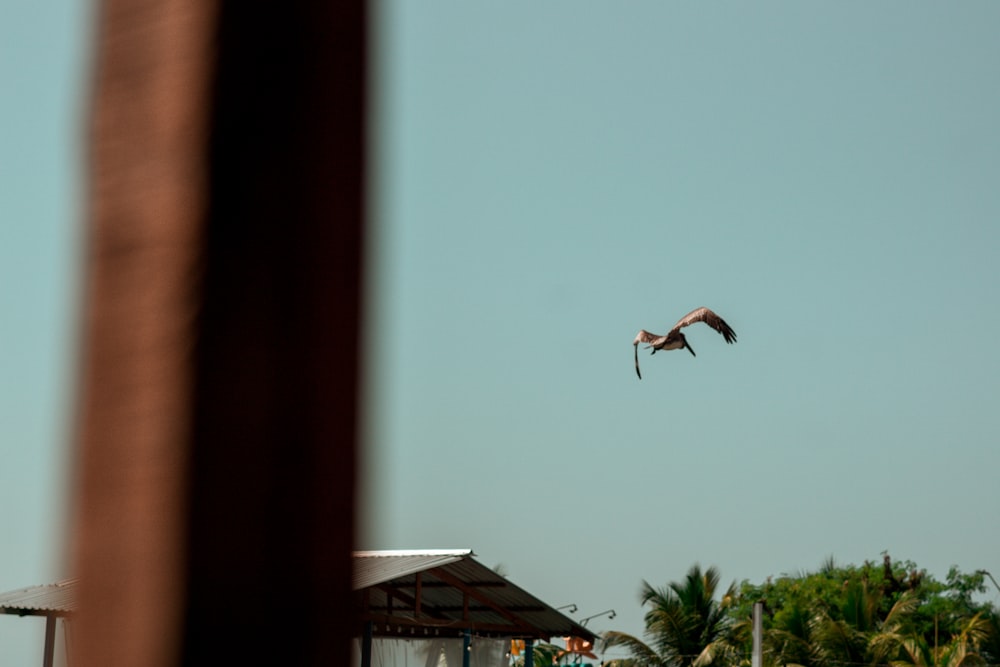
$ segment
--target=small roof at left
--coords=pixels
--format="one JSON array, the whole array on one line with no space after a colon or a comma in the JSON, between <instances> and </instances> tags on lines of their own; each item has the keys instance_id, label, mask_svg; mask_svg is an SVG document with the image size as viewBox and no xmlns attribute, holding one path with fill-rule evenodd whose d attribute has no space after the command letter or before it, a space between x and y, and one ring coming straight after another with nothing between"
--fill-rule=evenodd
<instances>
[{"instance_id":1,"label":"small roof at left","mask_svg":"<svg viewBox=\"0 0 1000 667\"><path fill-rule=\"evenodd\" d=\"M28 615L47 616L68 616L76 610L77 590L77 579L68 579L51 584L33 586L28 588L0 593L0 613L11 614L22 616Z\"/></svg>"}]
</instances>

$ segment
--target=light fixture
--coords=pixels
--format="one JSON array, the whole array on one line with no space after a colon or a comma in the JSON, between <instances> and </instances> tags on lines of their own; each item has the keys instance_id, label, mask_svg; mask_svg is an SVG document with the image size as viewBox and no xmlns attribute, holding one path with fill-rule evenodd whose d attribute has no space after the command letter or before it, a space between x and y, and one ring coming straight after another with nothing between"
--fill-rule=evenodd
<instances>
[{"instance_id":1,"label":"light fixture","mask_svg":"<svg viewBox=\"0 0 1000 667\"><path fill-rule=\"evenodd\" d=\"M579 620L580 626L586 626L587 621L597 617L607 615L609 619L615 618L616 614L615 609L609 609L598 613Z\"/></svg>"},{"instance_id":2,"label":"light fixture","mask_svg":"<svg viewBox=\"0 0 1000 667\"><path fill-rule=\"evenodd\" d=\"M578 609L577 605L574 603L562 606L556 608L557 612L559 610L568 609L569 614L575 613Z\"/></svg>"},{"instance_id":3,"label":"light fixture","mask_svg":"<svg viewBox=\"0 0 1000 667\"><path fill-rule=\"evenodd\" d=\"M1000 591L1000 584L998 584L996 580L991 573L984 569L981 569L976 571L977 574L983 575L989 578L997 589Z\"/></svg>"}]
</instances>

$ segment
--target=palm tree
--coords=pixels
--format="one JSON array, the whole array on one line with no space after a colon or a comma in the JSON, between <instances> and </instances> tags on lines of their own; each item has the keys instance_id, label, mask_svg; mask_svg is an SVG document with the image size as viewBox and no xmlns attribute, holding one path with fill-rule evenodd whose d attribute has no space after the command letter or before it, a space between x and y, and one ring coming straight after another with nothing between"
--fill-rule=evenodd
<instances>
[{"instance_id":1,"label":"palm tree","mask_svg":"<svg viewBox=\"0 0 1000 667\"><path fill-rule=\"evenodd\" d=\"M601 644L603 650L613 647L625 647L631 655L630 664L639 667L700 667L730 662L737 651L733 633L735 627L726 614L726 609L736 597L735 582L723 594L721 600L714 599L720 578L718 570L713 566L702 572L699 565L694 564L682 582L671 582L666 587L655 588L643 580L640 598L643 606L650 607L645 615L645 641L627 633L612 631L604 633Z\"/></svg>"},{"instance_id":2,"label":"palm tree","mask_svg":"<svg viewBox=\"0 0 1000 667\"><path fill-rule=\"evenodd\" d=\"M879 610L883 602L883 594L878 588L870 588L865 580L845 582L841 591L842 599L832 606L819 600L807 605L795 600L773 615L770 627L764 631L764 653L767 664L803 667L841 667L845 665L884 665L901 650L902 643L914 635L913 617L921 602L911 591L901 595L883 617Z\"/></svg>"},{"instance_id":3,"label":"palm tree","mask_svg":"<svg viewBox=\"0 0 1000 667\"><path fill-rule=\"evenodd\" d=\"M990 664L1000 667L1000 620L992 605L975 604L970 598L982 581L950 571L948 585L939 584L910 564L894 570L887 554L880 573L866 563L864 568L838 568L830 558L817 573L781 577L762 586L744 584L740 599L730 609L735 620L748 615L751 603L764 600L768 615L764 620L764 662L769 667L973 667Z\"/></svg>"},{"instance_id":4,"label":"palm tree","mask_svg":"<svg viewBox=\"0 0 1000 667\"><path fill-rule=\"evenodd\" d=\"M962 623L959 632L950 638L944 646L931 646L923 636L913 635L901 641L895 659L888 660L890 667L976 667L987 664L987 660L979 653L980 647L989 639L991 632L991 620L980 611Z\"/></svg>"},{"instance_id":5,"label":"palm tree","mask_svg":"<svg viewBox=\"0 0 1000 667\"><path fill-rule=\"evenodd\" d=\"M920 600L911 590L899 596L883 618L879 611L885 597L880 589L869 587L865 580L847 582L844 592L844 600L836 611L820 607L815 612L809 623L809 637L812 647L813 665L834 667L845 664L860 664L883 665L893 662L893 657L900 653L902 646L917 634L913 626L914 616L920 605Z\"/></svg>"},{"instance_id":6,"label":"palm tree","mask_svg":"<svg viewBox=\"0 0 1000 667\"><path fill-rule=\"evenodd\" d=\"M770 627L764 631L763 642L763 652L768 665L795 665L801 667L808 667L819 665L821 661L812 637L813 617L808 609L798 604L789 604L773 616Z\"/></svg>"},{"instance_id":7,"label":"palm tree","mask_svg":"<svg viewBox=\"0 0 1000 667\"><path fill-rule=\"evenodd\" d=\"M913 637L919 636L919 632L915 629L913 622L914 615L921 603L920 599L912 592L908 592L899 597L882 622L877 631L871 634L868 642L867 653L873 665L879 665L893 662L893 657L899 653Z\"/></svg>"},{"instance_id":8,"label":"palm tree","mask_svg":"<svg viewBox=\"0 0 1000 667\"><path fill-rule=\"evenodd\" d=\"M814 651L820 665L854 664L858 665L867 663L868 646L870 638L877 628L879 606L881 602L881 591L867 587L867 582L855 580L845 584L843 601L835 609L817 608L810 622L810 636L814 647Z\"/></svg>"}]
</instances>

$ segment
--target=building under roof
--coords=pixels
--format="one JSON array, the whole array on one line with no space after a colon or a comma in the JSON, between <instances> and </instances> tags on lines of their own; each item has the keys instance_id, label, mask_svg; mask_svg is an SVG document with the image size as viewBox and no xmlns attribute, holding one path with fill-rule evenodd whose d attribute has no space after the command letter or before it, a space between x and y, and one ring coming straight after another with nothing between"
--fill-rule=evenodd
<instances>
[{"instance_id":1,"label":"building under roof","mask_svg":"<svg viewBox=\"0 0 1000 667\"><path fill-rule=\"evenodd\" d=\"M591 642L596 638L592 632L476 560L471 549L459 550L389 551L355 551L353 582L360 619L363 625L370 625L373 635L382 637L461 636L468 631L477 636L548 640L553 637L578 637Z\"/></svg>"},{"instance_id":2,"label":"building under roof","mask_svg":"<svg viewBox=\"0 0 1000 667\"><path fill-rule=\"evenodd\" d=\"M371 665L371 641L384 638L457 640L466 643L465 655L472 638L523 639L530 646L534 640L549 640L554 637L573 637L592 644L596 636L586 628L476 560L471 549L457 550L389 551L359 551L354 553L353 587L359 625L356 631L361 640L361 665ZM77 580L72 579L0 594L0 613L46 617L45 665L51 665L57 619L71 617L76 609ZM525 655L530 666L530 649Z\"/></svg>"}]
</instances>

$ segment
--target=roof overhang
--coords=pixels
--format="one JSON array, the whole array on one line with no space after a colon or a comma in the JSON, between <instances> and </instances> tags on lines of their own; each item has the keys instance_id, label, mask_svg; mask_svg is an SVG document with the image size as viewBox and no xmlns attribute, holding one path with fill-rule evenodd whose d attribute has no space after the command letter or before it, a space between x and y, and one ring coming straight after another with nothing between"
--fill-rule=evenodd
<instances>
[{"instance_id":1,"label":"roof overhang","mask_svg":"<svg viewBox=\"0 0 1000 667\"><path fill-rule=\"evenodd\" d=\"M593 633L476 560L471 549L459 550L393 551L360 551L354 553L354 587L361 623L371 623L373 635L402 637L459 636L467 630L479 636L497 636L548 640L555 636L573 636L594 642Z\"/></svg>"},{"instance_id":2,"label":"roof overhang","mask_svg":"<svg viewBox=\"0 0 1000 667\"><path fill-rule=\"evenodd\" d=\"M0 613L22 616L29 616L64 617L69 616L76 610L76 579L69 579L52 584L40 585L12 591L0 593Z\"/></svg>"}]
</instances>

